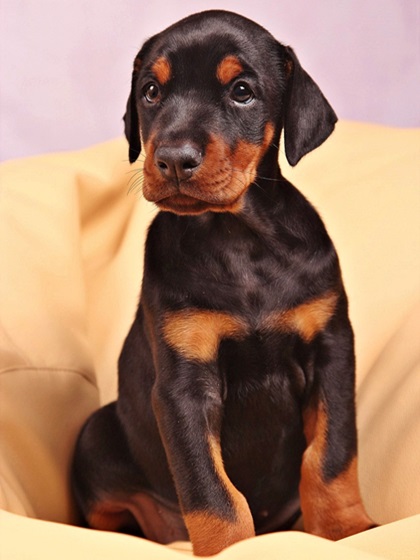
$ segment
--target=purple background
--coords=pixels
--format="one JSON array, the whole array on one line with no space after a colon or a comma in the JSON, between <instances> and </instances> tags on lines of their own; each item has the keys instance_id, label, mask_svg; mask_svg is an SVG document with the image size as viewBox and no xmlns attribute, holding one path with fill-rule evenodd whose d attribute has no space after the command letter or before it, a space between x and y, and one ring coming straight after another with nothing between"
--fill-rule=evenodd
<instances>
[{"instance_id":1,"label":"purple background","mask_svg":"<svg viewBox=\"0 0 420 560\"><path fill-rule=\"evenodd\" d=\"M1 0L0 9L0 112L0 153L1 159L83 147L118 136L123 132L121 119L130 87L131 61L144 40L185 15L210 8L222 8L239 12L265 26L282 42L291 45L297 53L303 65L319 85L341 118L405 127L420 126L420 51L419 47L420 5L419 0L225 0L218 2L199 0L152 1L128 0Z\"/></svg>"}]
</instances>

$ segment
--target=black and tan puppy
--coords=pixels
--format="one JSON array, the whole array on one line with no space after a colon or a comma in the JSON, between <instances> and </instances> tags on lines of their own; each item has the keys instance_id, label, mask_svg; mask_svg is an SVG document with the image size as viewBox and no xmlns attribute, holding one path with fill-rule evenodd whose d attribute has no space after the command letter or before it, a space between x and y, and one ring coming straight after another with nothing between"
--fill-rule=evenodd
<instances>
[{"instance_id":1,"label":"black and tan puppy","mask_svg":"<svg viewBox=\"0 0 420 560\"><path fill-rule=\"evenodd\" d=\"M293 51L277 42L268 32L247 19L228 12L211 11L191 16L148 40L135 59L131 91L125 121L131 163L145 147L143 195L162 209L150 227L146 247L144 276L139 307L119 360L119 399L95 413L84 426L76 451L73 475L77 500L87 523L94 528L123 530L138 526L138 533L162 543L190 537L196 555L210 555L235 542L257 534L290 528L302 510L306 531L336 540L372 526L361 502L357 477L357 440L355 423L353 338L337 254L318 214L299 192L282 177L278 164L279 137L283 130L287 160L293 165L332 133L337 117L312 78L302 69Z\"/></svg>"}]
</instances>

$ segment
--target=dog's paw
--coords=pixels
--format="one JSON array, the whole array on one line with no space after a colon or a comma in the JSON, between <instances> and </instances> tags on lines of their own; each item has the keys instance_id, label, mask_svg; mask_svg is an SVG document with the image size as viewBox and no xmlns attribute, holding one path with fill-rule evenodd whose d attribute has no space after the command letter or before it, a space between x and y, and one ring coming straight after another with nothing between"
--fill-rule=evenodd
<instances>
[{"instance_id":1,"label":"dog's paw","mask_svg":"<svg viewBox=\"0 0 420 560\"><path fill-rule=\"evenodd\" d=\"M317 526L310 528L308 532L327 539L336 541L373 528L377 527L377 526L366 513L362 505L358 507L345 509L341 511L333 517L325 518Z\"/></svg>"},{"instance_id":2,"label":"dog's paw","mask_svg":"<svg viewBox=\"0 0 420 560\"><path fill-rule=\"evenodd\" d=\"M193 547L193 551L195 556L208 556L215 555L231 545L242 540L255 536L254 523L248 507L236 514L234 520L221 518L213 513L203 512L198 512L190 513L185 516L185 520Z\"/></svg>"}]
</instances>

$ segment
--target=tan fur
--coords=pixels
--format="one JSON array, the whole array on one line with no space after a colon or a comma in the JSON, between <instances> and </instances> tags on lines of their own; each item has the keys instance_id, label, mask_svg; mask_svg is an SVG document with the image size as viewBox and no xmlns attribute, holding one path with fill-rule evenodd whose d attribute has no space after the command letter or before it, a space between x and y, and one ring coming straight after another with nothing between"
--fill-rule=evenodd
<instances>
[{"instance_id":1,"label":"tan fur","mask_svg":"<svg viewBox=\"0 0 420 560\"><path fill-rule=\"evenodd\" d=\"M183 356L188 359L203 362L210 362L216 358L220 342L224 338L236 338L245 334L246 328L240 319L225 313L201 310L189 310L169 313L165 315L163 330L163 336L168 345L179 352Z\"/></svg>"},{"instance_id":2,"label":"tan fur","mask_svg":"<svg viewBox=\"0 0 420 560\"><path fill-rule=\"evenodd\" d=\"M161 85L164 85L170 80L172 72L170 64L168 60L164 57L159 57L153 65L152 67L152 71Z\"/></svg>"},{"instance_id":3,"label":"tan fur","mask_svg":"<svg viewBox=\"0 0 420 560\"><path fill-rule=\"evenodd\" d=\"M178 185L166 181L159 172L154 162L154 150L155 138L151 137L145 144L146 159L144 165L144 178L143 193L146 199L155 203L162 209L168 209L180 214L199 214L210 210L214 212L230 212L234 213L240 211L243 205L243 196L256 177L256 170L259 163L273 138L274 130L272 123L267 123L264 139L261 145L256 145L245 142L239 142L233 154L222 138L212 135L206 148L206 156L204 162L193 178Z\"/></svg>"},{"instance_id":4,"label":"tan fur","mask_svg":"<svg viewBox=\"0 0 420 560\"><path fill-rule=\"evenodd\" d=\"M338 297L335 292L328 292L322 296L304 303L296 307L286 311L271 313L264 322L264 326L270 330L278 330L282 332L294 332L299 334L305 342L310 342L316 334L323 330L334 313Z\"/></svg>"},{"instance_id":5,"label":"tan fur","mask_svg":"<svg viewBox=\"0 0 420 560\"><path fill-rule=\"evenodd\" d=\"M232 55L228 55L220 62L217 68L216 74L219 81L224 85L226 85L232 81L236 77L243 72L243 67L238 58Z\"/></svg>"},{"instance_id":6,"label":"tan fur","mask_svg":"<svg viewBox=\"0 0 420 560\"><path fill-rule=\"evenodd\" d=\"M224 519L210 512L197 512L187 513L184 517L191 539L194 544L194 554L202 556L209 556L217 553L236 542L255 536L253 521L249 507L244 497L234 486L226 474L223 463L220 444L214 436L209 436L210 455L214 463L215 470L221 482L228 494L233 508L234 514L232 519Z\"/></svg>"},{"instance_id":7,"label":"tan fur","mask_svg":"<svg viewBox=\"0 0 420 560\"><path fill-rule=\"evenodd\" d=\"M357 473L357 456L353 458L345 471L331 481L325 481L322 470L327 444L328 417L323 405L319 407L307 410L304 416L305 430L308 446L304 454L302 463L300 488L301 506L304 522L304 527L307 532L333 540L337 540L365 530L371 526L372 522L366 513L360 495Z\"/></svg>"}]
</instances>

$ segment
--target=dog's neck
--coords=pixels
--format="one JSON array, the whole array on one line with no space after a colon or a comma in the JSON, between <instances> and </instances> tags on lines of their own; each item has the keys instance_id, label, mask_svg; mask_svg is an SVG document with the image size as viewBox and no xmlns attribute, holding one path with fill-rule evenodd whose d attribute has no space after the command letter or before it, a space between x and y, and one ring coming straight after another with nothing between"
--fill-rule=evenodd
<instances>
[{"instance_id":1,"label":"dog's neck","mask_svg":"<svg viewBox=\"0 0 420 560\"><path fill-rule=\"evenodd\" d=\"M248 230L258 237L264 240L265 244L269 243L270 239L278 241L280 216L286 206L284 189L293 188L282 176L276 162L276 173L270 172L266 175L262 169L243 197L243 204L239 211L222 213L207 212L199 216L181 216L182 221L193 219L196 228L200 223L208 236L223 230L229 232L229 238L237 232L241 236L244 228Z\"/></svg>"},{"instance_id":2,"label":"dog's neck","mask_svg":"<svg viewBox=\"0 0 420 560\"><path fill-rule=\"evenodd\" d=\"M244 203L242 208L237 215L240 220L257 233L270 237L270 231L274 234L278 224L278 216L285 204L284 195L284 189L285 185L291 186L282 175L278 161L278 151L274 146L263 159L258 168L256 177L254 181L250 186L244 197Z\"/></svg>"},{"instance_id":3,"label":"dog's neck","mask_svg":"<svg viewBox=\"0 0 420 560\"><path fill-rule=\"evenodd\" d=\"M208 236L213 232L223 229L230 231L240 231L244 227L252 231L254 235L263 238L267 241L271 239L278 239L279 229L282 213L286 211L288 193L295 188L282 176L278 161L278 150L276 145L272 145L263 158L258 167L255 179L244 195L241 208L233 212L208 212L195 216L178 216L182 223L192 220L197 228L201 226Z\"/></svg>"}]
</instances>

